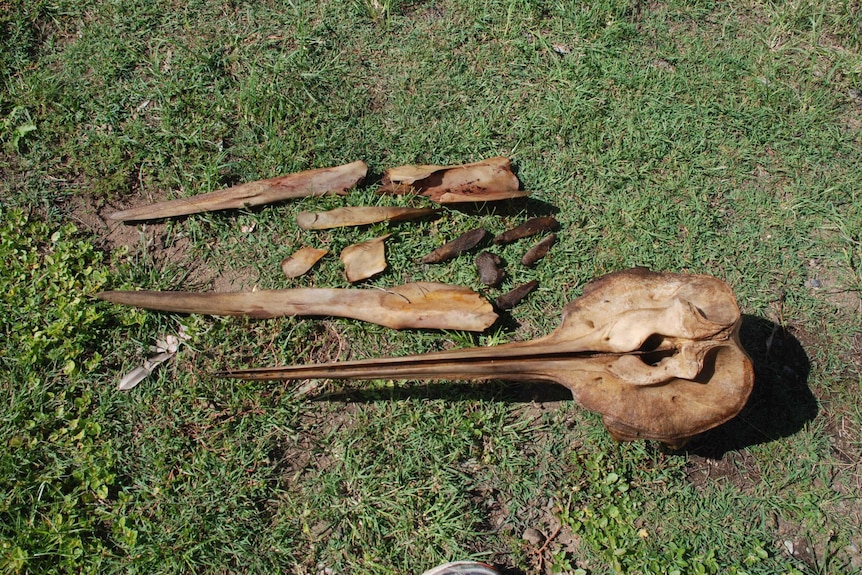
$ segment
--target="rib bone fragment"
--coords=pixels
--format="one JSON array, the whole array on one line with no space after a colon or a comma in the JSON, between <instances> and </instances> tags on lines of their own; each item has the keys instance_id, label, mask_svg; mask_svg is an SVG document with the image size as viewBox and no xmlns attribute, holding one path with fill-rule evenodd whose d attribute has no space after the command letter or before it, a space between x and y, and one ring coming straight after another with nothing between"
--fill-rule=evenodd
<instances>
[{"instance_id":1,"label":"rib bone fragment","mask_svg":"<svg viewBox=\"0 0 862 575\"><path fill-rule=\"evenodd\" d=\"M616 440L654 439L678 448L695 435L733 418L743 407L753 386L753 366L738 341L741 316L731 289L723 282L710 276L654 273L640 267L603 276L585 286L583 294L565 307L561 325L548 336L529 341L395 358L370 359L328 364L234 370L221 374L229 377L262 380L318 378L367 379L439 379L549 381L565 385L584 408L601 413L607 429Z\"/></svg>"},{"instance_id":2,"label":"rib bone fragment","mask_svg":"<svg viewBox=\"0 0 862 575\"><path fill-rule=\"evenodd\" d=\"M225 189L190 197L177 199L120 211L109 216L112 220L127 221L140 221L187 215L197 213L262 205L290 199L331 194L342 194L362 181L367 174L367 165L360 160L352 163L340 166L310 170L242 184Z\"/></svg>"},{"instance_id":3,"label":"rib bone fragment","mask_svg":"<svg viewBox=\"0 0 862 575\"><path fill-rule=\"evenodd\" d=\"M259 318L268 318L286 316L323 316L352 318L396 329L417 328L461 330L481 332L491 326L498 317L489 302L469 288L430 282L418 282L385 289L358 289L308 288L228 293L209 293L145 291L109 291L96 294L98 298L115 303L163 311L182 313L196 313L226 316L244 315Z\"/></svg>"}]
</instances>

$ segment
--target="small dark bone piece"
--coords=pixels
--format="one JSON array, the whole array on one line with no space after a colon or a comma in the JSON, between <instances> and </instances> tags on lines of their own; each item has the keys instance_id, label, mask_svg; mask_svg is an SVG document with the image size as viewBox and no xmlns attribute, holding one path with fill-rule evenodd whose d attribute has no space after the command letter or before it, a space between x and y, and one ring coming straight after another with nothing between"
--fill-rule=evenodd
<instances>
[{"instance_id":1,"label":"small dark bone piece","mask_svg":"<svg viewBox=\"0 0 862 575\"><path fill-rule=\"evenodd\" d=\"M502 268L502 259L497 255L483 250L475 259L475 263L482 283L490 287L497 287L503 280L505 276L505 272Z\"/></svg>"},{"instance_id":2,"label":"small dark bone piece","mask_svg":"<svg viewBox=\"0 0 862 575\"><path fill-rule=\"evenodd\" d=\"M516 287L509 292L498 297L495 303L498 309L503 310L507 310L516 306L524 298L538 287L538 281L534 280L520 285Z\"/></svg>"},{"instance_id":3,"label":"small dark bone piece","mask_svg":"<svg viewBox=\"0 0 862 575\"><path fill-rule=\"evenodd\" d=\"M439 263L447 261L473 248L483 241L488 232L482 228L476 228L441 246L425 256L420 261L426 264Z\"/></svg>"},{"instance_id":4,"label":"small dark bone piece","mask_svg":"<svg viewBox=\"0 0 862 575\"><path fill-rule=\"evenodd\" d=\"M521 261L522 265L527 266L532 266L547 255L548 252L555 242L557 237L555 233L551 233L536 244L524 255Z\"/></svg>"},{"instance_id":5,"label":"small dark bone piece","mask_svg":"<svg viewBox=\"0 0 862 575\"><path fill-rule=\"evenodd\" d=\"M508 244L520 239L555 229L559 225L556 219L552 216L541 217L533 218L514 228L506 231L496 236L493 241L495 244L500 245Z\"/></svg>"},{"instance_id":6,"label":"small dark bone piece","mask_svg":"<svg viewBox=\"0 0 862 575\"><path fill-rule=\"evenodd\" d=\"M678 449L692 437L736 417L746 403L754 383L753 365L738 341L741 315L730 287L722 281L709 276L651 272L641 267L605 275L585 285L581 296L566 305L560 326L547 336L528 341L391 358L379 358L315 365L303 365L236 370L218 375L253 380L324 378L360 380L364 379L503 380L552 382L566 386L580 406L600 414L611 436L618 440L653 439Z\"/></svg>"}]
</instances>

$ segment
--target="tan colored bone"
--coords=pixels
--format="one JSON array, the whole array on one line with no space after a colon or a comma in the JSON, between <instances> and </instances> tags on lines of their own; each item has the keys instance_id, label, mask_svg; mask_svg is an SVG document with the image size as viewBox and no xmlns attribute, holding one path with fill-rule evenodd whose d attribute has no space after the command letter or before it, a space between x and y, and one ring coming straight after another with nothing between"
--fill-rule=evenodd
<instances>
[{"instance_id":1,"label":"tan colored bone","mask_svg":"<svg viewBox=\"0 0 862 575\"><path fill-rule=\"evenodd\" d=\"M367 171L367 166L362 160L341 166L309 170L273 178L246 183L217 191L124 210L111 214L110 219L122 221L140 221L187 215L197 213L262 205L289 199L330 194L342 194L347 190L355 186L365 178Z\"/></svg>"},{"instance_id":2,"label":"tan colored bone","mask_svg":"<svg viewBox=\"0 0 862 575\"><path fill-rule=\"evenodd\" d=\"M115 303L177 313L196 313L227 316L243 315L258 318L267 318L287 316L323 316L352 318L396 329L413 328L483 331L492 325L498 317L489 302L469 288L430 282L419 282L383 289L346 289L308 288L229 293L160 292L156 291L110 291L97 294L97 298Z\"/></svg>"},{"instance_id":3,"label":"tan colored bone","mask_svg":"<svg viewBox=\"0 0 862 575\"><path fill-rule=\"evenodd\" d=\"M454 166L422 165L408 165L386 170L383 177L380 192L399 194L413 192L426 196L441 204L448 204L495 201L526 196L530 194L520 189L520 182L511 169L511 162L505 157L496 157L473 163Z\"/></svg>"},{"instance_id":4,"label":"tan colored bone","mask_svg":"<svg viewBox=\"0 0 862 575\"><path fill-rule=\"evenodd\" d=\"M329 364L226 371L223 376L260 380L314 378L377 379L458 379L475 380L498 379L548 381L565 385L583 407L602 414L604 425L617 440L654 439L678 448L695 435L731 419L742 409L753 386L753 366L738 341L741 316L731 289L723 282L710 276L655 273L639 267L603 276L586 285L583 294L565 307L561 325L549 335L535 340L491 347L456 350L396 358L371 359Z\"/></svg>"},{"instance_id":5,"label":"tan colored bone","mask_svg":"<svg viewBox=\"0 0 862 575\"><path fill-rule=\"evenodd\" d=\"M367 279L387 269L387 262L385 256L385 241L391 234L386 235L348 246L342 250L340 256L345 268L345 274L349 282L354 283Z\"/></svg>"},{"instance_id":6,"label":"tan colored bone","mask_svg":"<svg viewBox=\"0 0 862 575\"><path fill-rule=\"evenodd\" d=\"M296 218L298 226L303 229L312 230L318 230L352 226L358 226L387 221L397 222L416 219L439 213L435 208L421 208L374 206L357 206L338 208L323 212L300 212Z\"/></svg>"},{"instance_id":7,"label":"tan colored bone","mask_svg":"<svg viewBox=\"0 0 862 575\"><path fill-rule=\"evenodd\" d=\"M303 247L281 261L281 268L286 277L291 278L296 278L308 272L322 257L328 253L328 250L309 247Z\"/></svg>"}]
</instances>

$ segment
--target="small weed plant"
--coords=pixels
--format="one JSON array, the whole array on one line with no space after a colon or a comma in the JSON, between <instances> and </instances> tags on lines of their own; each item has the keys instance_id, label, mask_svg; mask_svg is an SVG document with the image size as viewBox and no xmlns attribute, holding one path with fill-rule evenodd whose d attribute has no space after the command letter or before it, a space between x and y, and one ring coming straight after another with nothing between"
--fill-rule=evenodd
<instances>
[{"instance_id":1,"label":"small weed plant","mask_svg":"<svg viewBox=\"0 0 862 575\"><path fill-rule=\"evenodd\" d=\"M642 485L655 482L662 482L661 478L649 476L657 472L633 466L634 459L627 457L618 461L601 453L575 454L576 471L567 501L560 506L558 517L563 525L568 526L614 573L648 575L711 575L719 573L729 573L735 575L750 575L758 571L749 571L746 567L755 567L770 556L761 541L753 541L741 565L724 566L713 549L702 551L691 546L683 539L659 542L647 519L650 515L649 492ZM553 565L554 572L586 575L587 571L574 566L574 559L561 550L555 554ZM799 571L791 570L789 575L802 575Z\"/></svg>"},{"instance_id":2,"label":"small weed plant","mask_svg":"<svg viewBox=\"0 0 862 575\"><path fill-rule=\"evenodd\" d=\"M55 228L43 221L27 216L20 209L3 212L0 230L0 254L7 267L0 280L4 311L0 321L6 343L3 363L45 367L61 365L66 375L82 369L90 372L102 358L98 354L84 355L89 346L98 338L100 325L104 319L103 312L86 297L99 290L108 277L101 264L101 254L88 242L78 237L74 225L67 223Z\"/></svg>"},{"instance_id":3,"label":"small weed plant","mask_svg":"<svg viewBox=\"0 0 862 575\"><path fill-rule=\"evenodd\" d=\"M135 536L123 523L110 520L110 491L114 481L115 454L111 442L103 439L104 416L98 413L98 399L87 388L88 377L102 357L95 350L107 319L104 313L87 298L106 281L99 254L90 243L80 238L73 224L54 226L17 209L0 213L0 255L6 267L0 279L3 307L0 322L4 343L1 357L4 373L0 386L11 405L5 412L0 443L0 494L0 572L83 572L100 564L100 558L107 553L104 533L116 529L120 539L128 541Z\"/></svg>"}]
</instances>

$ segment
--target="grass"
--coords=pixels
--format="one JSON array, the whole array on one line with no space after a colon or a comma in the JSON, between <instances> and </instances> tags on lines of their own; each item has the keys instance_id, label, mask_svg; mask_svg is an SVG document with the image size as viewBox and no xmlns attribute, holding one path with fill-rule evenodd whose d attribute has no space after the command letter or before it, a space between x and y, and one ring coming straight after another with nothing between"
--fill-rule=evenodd
<instances>
[{"instance_id":1,"label":"grass","mask_svg":"<svg viewBox=\"0 0 862 575\"><path fill-rule=\"evenodd\" d=\"M859 507L862 258L860 6L849 0L744 3L490 0L308 2L7 0L0 11L0 233L3 340L1 389L10 402L0 413L0 568L5 572L153 572L418 573L442 561L472 556L493 562L507 573L848 573L860 571ZM697 440L684 453L663 453L651 443L616 445L596 417L544 387L379 381L346 386L323 382L316 402L291 385L224 382L207 374L224 368L404 354L536 337L556 327L562 307L594 276L634 265L715 275L731 283L747 319L743 336L757 366L759 391L738 420ZM451 281L483 290L467 256L441 266L418 267L414 260L457 234L480 225L494 233L548 212L563 223L556 247L534 270L518 266L524 242L500 248L509 276L500 291L536 278L542 286L489 334L397 332L348 320L288 318L262 321L162 314L110 307L91 298L100 288L225 289L347 285L334 256L345 246L389 231L389 271L366 285L384 287L411 280ZM511 157L532 200L506 210L450 211L438 221L311 233L294 226L296 212L373 203L424 204L420 198L379 198L372 183L385 168L408 163L462 163L496 155ZM102 219L114 209L356 159L369 163L372 182L344 198L322 198L133 227L108 227ZM130 393L114 391L119 376L142 362L155 339L182 326L193 336L176 357ZM332 251L309 276L285 281L278 263L303 243ZM543 549L520 538L529 526L552 538Z\"/></svg>"}]
</instances>

